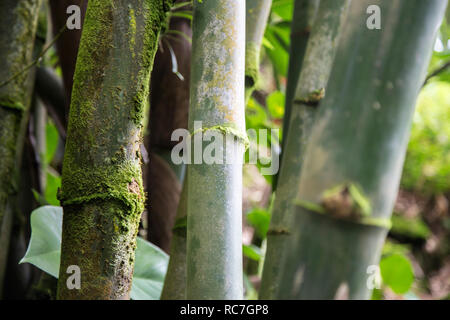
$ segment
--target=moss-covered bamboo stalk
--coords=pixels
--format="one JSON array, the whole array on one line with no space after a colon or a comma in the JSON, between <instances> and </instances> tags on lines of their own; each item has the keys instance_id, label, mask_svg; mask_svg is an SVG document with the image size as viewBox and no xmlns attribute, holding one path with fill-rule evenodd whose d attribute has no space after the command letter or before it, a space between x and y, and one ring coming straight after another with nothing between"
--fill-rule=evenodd
<instances>
[{"instance_id":1,"label":"moss-covered bamboo stalk","mask_svg":"<svg viewBox=\"0 0 450 320\"><path fill-rule=\"evenodd\" d=\"M283 121L283 131L286 138L289 126L292 102L294 98L307 46L311 31L317 12L320 0L295 0L294 5L293 19L291 25L289 65L285 99L285 109ZM287 139L283 139L282 143L283 151Z\"/></svg>"},{"instance_id":2,"label":"moss-covered bamboo stalk","mask_svg":"<svg viewBox=\"0 0 450 320\"><path fill-rule=\"evenodd\" d=\"M279 182L273 207L271 223L268 233L267 248L260 293L260 299L277 299L283 294L279 285L279 281L282 275L282 263L286 252L292 250L287 244L287 238L291 236L292 229L300 227L293 224L294 218L292 202L296 197L304 152L314 122L315 114L320 102L324 95L325 89L331 70L337 48L340 30L347 12L349 0L321 0L316 21L312 29L305 55L302 69L295 96L293 100L289 131L285 133L286 147L278 182Z\"/></svg>"},{"instance_id":3,"label":"moss-covered bamboo stalk","mask_svg":"<svg viewBox=\"0 0 450 320\"><path fill-rule=\"evenodd\" d=\"M34 42L37 26L38 14L41 0L25 0L21 1L11 0L1 0L0 5L1 18L0 23L0 77L2 84L0 89L0 224L0 297L1 295L9 245L10 235L13 219L13 205L10 201L12 195L17 192L17 178L22 156L23 142L34 81L34 72L21 72L23 68L32 62Z\"/></svg>"},{"instance_id":4,"label":"moss-covered bamboo stalk","mask_svg":"<svg viewBox=\"0 0 450 320\"><path fill-rule=\"evenodd\" d=\"M185 179L177 211L170 249L170 258L163 289L161 296L161 300L182 300L186 299L186 247L187 225L187 179Z\"/></svg>"},{"instance_id":5,"label":"moss-covered bamboo stalk","mask_svg":"<svg viewBox=\"0 0 450 320\"><path fill-rule=\"evenodd\" d=\"M245 59L245 15L245 1L225 0L195 0L194 5L192 65L191 84L191 99L189 119L189 128L192 133L194 145L200 145L202 154L194 152L194 160L203 155L202 135L214 135L213 141L217 136L229 139L224 157L219 156L224 163L209 164L203 159L202 164L188 164L187 283L187 299L242 299L243 290L242 269L242 165L245 135L244 97ZM201 121L201 130L195 126L195 121ZM219 149L224 149L221 143Z\"/></svg>"},{"instance_id":6,"label":"moss-covered bamboo stalk","mask_svg":"<svg viewBox=\"0 0 450 320\"><path fill-rule=\"evenodd\" d=\"M447 4L447 0L411 1L358 0L352 2L349 16L342 35L325 97L316 116L316 120L306 149L296 202L294 226L286 243L290 250L283 265L278 298L297 299L368 299L371 292L367 286L368 266L378 264L381 250L390 222L390 218L400 179L416 98L423 83L435 37ZM366 24L369 16L366 12L369 5L378 5L381 9L381 29L369 29Z\"/></svg>"},{"instance_id":7,"label":"moss-covered bamboo stalk","mask_svg":"<svg viewBox=\"0 0 450 320\"><path fill-rule=\"evenodd\" d=\"M272 0L246 0L246 55L245 78L245 97L247 102L249 99L258 81L260 61L260 56L261 46L269 15L272 3Z\"/></svg>"},{"instance_id":8,"label":"moss-covered bamboo stalk","mask_svg":"<svg viewBox=\"0 0 450 320\"><path fill-rule=\"evenodd\" d=\"M64 209L61 262L58 286L58 299L128 299L131 286L136 238L140 216L144 207L144 194L142 184L140 145L142 138L143 117L149 91L149 81L160 30L171 4L170 0L132 0L128 1L90 0L88 6L76 65L70 110L68 133L63 166L62 185L59 197ZM81 288L69 290L66 284L69 276L66 269L72 265L79 266L81 273Z\"/></svg>"}]
</instances>

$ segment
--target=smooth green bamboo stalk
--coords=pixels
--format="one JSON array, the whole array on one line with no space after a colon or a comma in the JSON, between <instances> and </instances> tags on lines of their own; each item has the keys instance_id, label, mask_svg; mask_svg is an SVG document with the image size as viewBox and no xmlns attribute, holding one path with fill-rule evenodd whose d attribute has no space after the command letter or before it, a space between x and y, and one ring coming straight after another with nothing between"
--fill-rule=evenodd
<instances>
[{"instance_id":1,"label":"smooth green bamboo stalk","mask_svg":"<svg viewBox=\"0 0 450 320\"><path fill-rule=\"evenodd\" d=\"M186 245L187 223L187 179L185 179L177 211L173 232L170 251L170 258L163 289L161 296L161 300L182 300L186 299Z\"/></svg>"},{"instance_id":2,"label":"smooth green bamboo stalk","mask_svg":"<svg viewBox=\"0 0 450 320\"><path fill-rule=\"evenodd\" d=\"M260 57L261 46L269 15L272 3L272 0L246 0L246 52L245 87L245 94L246 102L250 98L257 84L259 75Z\"/></svg>"},{"instance_id":3,"label":"smooth green bamboo stalk","mask_svg":"<svg viewBox=\"0 0 450 320\"><path fill-rule=\"evenodd\" d=\"M242 165L245 135L244 97L245 59L245 9L245 2L232 0L204 0L194 2L193 40L191 87L191 101L189 119L189 128L193 134L194 146L194 164L188 165L187 283L187 299L243 299L242 258ZM203 155L202 135L215 135L214 139L227 138L226 159L222 157L223 164L217 163L209 164L204 161L195 161ZM195 126L195 121L201 121L201 129ZM202 153L196 152L199 146ZM219 149L223 150L222 143Z\"/></svg>"},{"instance_id":4,"label":"smooth green bamboo stalk","mask_svg":"<svg viewBox=\"0 0 450 320\"><path fill-rule=\"evenodd\" d=\"M294 217L292 210L293 206L292 202L296 197L304 152L314 121L316 111L323 96L326 84L330 74L339 38L339 33L347 12L349 0L321 0L316 21L312 29L305 55L302 71L299 79L295 97L293 100L289 131L285 133L287 141L284 153L284 162L280 172L277 191L272 213L271 223L267 237L267 247L260 293L261 299L277 299L281 294L279 284L282 274L282 262L286 252L292 250L287 244L287 240L293 229L299 227L293 225Z\"/></svg>"},{"instance_id":5,"label":"smooth green bamboo stalk","mask_svg":"<svg viewBox=\"0 0 450 320\"><path fill-rule=\"evenodd\" d=\"M289 130L289 126L291 114L292 102L295 96L296 90L302 67L309 38L316 16L320 1L321 0L295 0L293 18L291 25L291 36L288 74L285 99L285 108L283 120L283 128L284 136L286 137ZM288 139L283 139L282 144L282 151L286 145L285 141Z\"/></svg>"},{"instance_id":6,"label":"smooth green bamboo stalk","mask_svg":"<svg viewBox=\"0 0 450 320\"><path fill-rule=\"evenodd\" d=\"M34 72L21 72L23 68L31 63L33 58L33 50L39 9L41 0L25 0L21 1L11 0L1 0L0 5L0 11L2 16L0 20L0 59L1 63L0 76L2 83L0 90L0 224L0 296L1 298L13 217L13 209L14 205L10 200L12 195L17 192L18 172L22 156L23 141L34 82Z\"/></svg>"},{"instance_id":7,"label":"smooth green bamboo stalk","mask_svg":"<svg viewBox=\"0 0 450 320\"><path fill-rule=\"evenodd\" d=\"M296 202L294 226L286 243L290 250L282 265L278 298L295 299L366 299L370 297L367 268L378 263L381 251L390 222L390 218L400 179L416 99L424 79L436 33L445 11L447 0L411 1L359 0L352 3L347 23L343 31L325 96L320 108L306 149ZM367 8L376 4L381 10L381 29L369 29Z\"/></svg>"},{"instance_id":8,"label":"smooth green bamboo stalk","mask_svg":"<svg viewBox=\"0 0 450 320\"><path fill-rule=\"evenodd\" d=\"M58 286L58 299L128 299L131 285L136 244L136 236L145 198L142 183L140 145L142 138L143 119L149 92L149 81L160 30L172 1L152 0L131 0L127 1L91 0L88 5L76 66L70 111L68 133L63 166L62 185L59 197L64 209L61 262ZM70 290L66 283L71 273L67 273L68 266L77 265L81 272L81 288Z\"/></svg>"}]
</instances>

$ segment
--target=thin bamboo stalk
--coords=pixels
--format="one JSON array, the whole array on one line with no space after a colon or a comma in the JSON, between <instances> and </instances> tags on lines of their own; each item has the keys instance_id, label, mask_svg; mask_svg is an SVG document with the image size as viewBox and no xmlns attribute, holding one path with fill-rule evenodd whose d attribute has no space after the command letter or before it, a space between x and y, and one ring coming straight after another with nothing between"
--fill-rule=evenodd
<instances>
[{"instance_id":1,"label":"thin bamboo stalk","mask_svg":"<svg viewBox=\"0 0 450 320\"><path fill-rule=\"evenodd\" d=\"M170 251L170 258L163 289L161 296L161 300L182 300L186 299L186 245L187 223L187 179L185 179L178 207L174 226Z\"/></svg>"},{"instance_id":2,"label":"thin bamboo stalk","mask_svg":"<svg viewBox=\"0 0 450 320\"><path fill-rule=\"evenodd\" d=\"M289 125L293 99L294 99L298 82L301 72L307 46L310 35L316 16L320 1L321 0L295 0L293 17L291 25L291 36L288 74L285 99L285 108L283 120L283 131L286 137L289 130ZM282 150L284 150L286 138L282 140Z\"/></svg>"},{"instance_id":3,"label":"thin bamboo stalk","mask_svg":"<svg viewBox=\"0 0 450 320\"><path fill-rule=\"evenodd\" d=\"M257 84L259 75L260 58L261 46L269 15L272 3L272 0L246 0L246 58L245 81L245 94L246 102L250 98Z\"/></svg>"},{"instance_id":4,"label":"thin bamboo stalk","mask_svg":"<svg viewBox=\"0 0 450 320\"><path fill-rule=\"evenodd\" d=\"M279 183L272 213L271 223L267 238L267 248L260 293L261 299L276 299L283 294L279 286L283 268L283 258L291 248L287 245L292 229L299 226L293 225L294 217L292 210L299 184L299 180L304 152L314 121L316 111L323 96L324 90L329 77L337 48L340 30L347 12L349 1L345 0L321 0L317 15L317 19L312 29L305 55L302 70L293 102L290 120L289 132L285 133L287 141L284 153L284 162L279 175Z\"/></svg>"}]
</instances>

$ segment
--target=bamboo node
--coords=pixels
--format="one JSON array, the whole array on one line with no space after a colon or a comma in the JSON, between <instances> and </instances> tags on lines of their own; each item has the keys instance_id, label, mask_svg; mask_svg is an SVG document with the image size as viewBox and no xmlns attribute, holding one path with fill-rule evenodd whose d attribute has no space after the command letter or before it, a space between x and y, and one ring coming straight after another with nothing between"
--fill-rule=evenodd
<instances>
[{"instance_id":1,"label":"bamboo node","mask_svg":"<svg viewBox=\"0 0 450 320\"><path fill-rule=\"evenodd\" d=\"M308 106L317 107L322 99L324 98L325 94L325 90L326 89L322 88L321 89L315 90L311 92L305 97L298 98L294 100L294 103L299 104L307 105Z\"/></svg>"},{"instance_id":2,"label":"bamboo node","mask_svg":"<svg viewBox=\"0 0 450 320\"><path fill-rule=\"evenodd\" d=\"M25 107L22 103L18 101L14 101L13 99L9 98L2 98L4 99L0 99L0 107L2 108L16 110L24 112L26 108Z\"/></svg>"},{"instance_id":3,"label":"bamboo node","mask_svg":"<svg viewBox=\"0 0 450 320\"><path fill-rule=\"evenodd\" d=\"M361 189L361 188L354 184L348 183L337 186L324 192L322 196L321 203L325 211L338 218L343 218L358 219L362 217L367 217L371 215L371 207L370 202Z\"/></svg>"},{"instance_id":4,"label":"bamboo node","mask_svg":"<svg viewBox=\"0 0 450 320\"><path fill-rule=\"evenodd\" d=\"M355 184L349 183L345 183L325 191L322 196L319 204L312 202L297 199L293 201L295 205L302 207L311 212L327 215L334 218L364 225L373 226L389 229L391 228L391 220L388 218L377 218L372 216L372 210L369 199L364 195L360 187Z\"/></svg>"},{"instance_id":5,"label":"bamboo node","mask_svg":"<svg viewBox=\"0 0 450 320\"><path fill-rule=\"evenodd\" d=\"M225 135L230 134L234 136L240 142L244 144L245 150L247 150L250 144L247 134L245 132L241 132L241 130L229 126L221 125L215 125L217 126L207 127L203 127L199 129L192 132L191 135L192 137L199 133L203 133L207 131L217 131Z\"/></svg>"},{"instance_id":6,"label":"bamboo node","mask_svg":"<svg viewBox=\"0 0 450 320\"><path fill-rule=\"evenodd\" d=\"M267 233L268 237L270 235L289 235L290 233L290 231L284 228L272 228L268 230Z\"/></svg>"}]
</instances>

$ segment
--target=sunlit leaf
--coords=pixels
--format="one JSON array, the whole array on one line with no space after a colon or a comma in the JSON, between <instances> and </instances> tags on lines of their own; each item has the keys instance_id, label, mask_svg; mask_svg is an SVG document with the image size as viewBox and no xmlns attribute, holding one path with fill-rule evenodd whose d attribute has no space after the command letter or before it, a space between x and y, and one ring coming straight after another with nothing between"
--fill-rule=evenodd
<instances>
[{"instance_id":1,"label":"sunlit leaf","mask_svg":"<svg viewBox=\"0 0 450 320\"><path fill-rule=\"evenodd\" d=\"M265 238L269 227L270 221L271 216L269 211L261 208L255 208L246 215L247 220L255 229L257 233L261 238Z\"/></svg>"},{"instance_id":2,"label":"sunlit leaf","mask_svg":"<svg viewBox=\"0 0 450 320\"><path fill-rule=\"evenodd\" d=\"M57 150L59 137L57 129L53 122L49 121L50 122L47 122L45 130L46 130L46 146L45 163L47 164L51 163L52 160Z\"/></svg>"},{"instance_id":3,"label":"sunlit leaf","mask_svg":"<svg viewBox=\"0 0 450 320\"><path fill-rule=\"evenodd\" d=\"M382 279L384 284L390 287L395 293L399 294L403 294L409 291L414 281L414 274L412 266L408 258L403 255L397 254L393 254L382 259L380 263L380 270Z\"/></svg>"},{"instance_id":4,"label":"sunlit leaf","mask_svg":"<svg viewBox=\"0 0 450 320\"><path fill-rule=\"evenodd\" d=\"M243 254L250 259L257 261L259 261L262 255L261 253L261 249L258 247L254 245L243 245Z\"/></svg>"},{"instance_id":5,"label":"sunlit leaf","mask_svg":"<svg viewBox=\"0 0 450 320\"><path fill-rule=\"evenodd\" d=\"M283 93L279 91L275 91L268 96L266 101L267 103L267 107L270 113L273 118L278 119L282 118L284 114L284 107L285 97Z\"/></svg>"}]
</instances>

